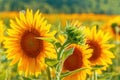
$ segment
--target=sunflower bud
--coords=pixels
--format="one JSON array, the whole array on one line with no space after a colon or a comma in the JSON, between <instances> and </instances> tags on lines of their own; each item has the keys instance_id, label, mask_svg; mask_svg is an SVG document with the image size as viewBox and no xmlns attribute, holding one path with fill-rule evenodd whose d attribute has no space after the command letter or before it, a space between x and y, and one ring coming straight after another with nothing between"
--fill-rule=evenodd
<instances>
[{"instance_id":1,"label":"sunflower bud","mask_svg":"<svg viewBox=\"0 0 120 80\"><path fill-rule=\"evenodd\" d=\"M69 25L67 26L66 27L66 32L68 40L69 41L72 43L81 44L85 43L84 42L84 38L85 38L83 33L82 32L82 28L78 28L74 26Z\"/></svg>"}]
</instances>

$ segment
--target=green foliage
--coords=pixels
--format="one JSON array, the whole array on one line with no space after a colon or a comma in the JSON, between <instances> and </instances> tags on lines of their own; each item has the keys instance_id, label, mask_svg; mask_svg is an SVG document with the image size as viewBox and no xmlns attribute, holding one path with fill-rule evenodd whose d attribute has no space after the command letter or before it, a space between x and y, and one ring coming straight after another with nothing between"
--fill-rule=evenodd
<instances>
[{"instance_id":1,"label":"green foliage","mask_svg":"<svg viewBox=\"0 0 120 80\"><path fill-rule=\"evenodd\" d=\"M62 60L65 61L69 56L73 54L74 48L70 48L70 49L65 50L63 54Z\"/></svg>"},{"instance_id":2,"label":"green foliage","mask_svg":"<svg viewBox=\"0 0 120 80\"><path fill-rule=\"evenodd\" d=\"M52 38L47 38L39 37L35 37L38 39L43 40L49 42L53 44L55 43L55 40Z\"/></svg>"},{"instance_id":3,"label":"green foliage","mask_svg":"<svg viewBox=\"0 0 120 80\"><path fill-rule=\"evenodd\" d=\"M84 70L88 68L79 68L81 69L77 69L73 71L69 71L61 74L61 78L63 78L67 76L78 72Z\"/></svg>"},{"instance_id":4,"label":"green foliage","mask_svg":"<svg viewBox=\"0 0 120 80\"><path fill-rule=\"evenodd\" d=\"M104 14L102 13L109 14L120 14L120 4L119 6L120 1L118 0L0 0L0 11L16 11L25 10L27 8L32 8L34 10L40 9L42 12L47 13L97 13Z\"/></svg>"},{"instance_id":5,"label":"green foliage","mask_svg":"<svg viewBox=\"0 0 120 80\"><path fill-rule=\"evenodd\" d=\"M45 62L48 66L52 67L56 66L56 65L59 61L57 59L53 59L45 58Z\"/></svg>"},{"instance_id":6,"label":"green foliage","mask_svg":"<svg viewBox=\"0 0 120 80\"><path fill-rule=\"evenodd\" d=\"M93 68L91 69L96 70L104 67L104 65L96 65L91 67Z\"/></svg>"},{"instance_id":7,"label":"green foliage","mask_svg":"<svg viewBox=\"0 0 120 80\"><path fill-rule=\"evenodd\" d=\"M78 28L80 29L76 28L78 27L72 26L68 24L66 27L66 31L65 34L69 37L67 37L69 41L69 42L79 44L83 44L84 42L85 35L82 33L82 28Z\"/></svg>"}]
</instances>

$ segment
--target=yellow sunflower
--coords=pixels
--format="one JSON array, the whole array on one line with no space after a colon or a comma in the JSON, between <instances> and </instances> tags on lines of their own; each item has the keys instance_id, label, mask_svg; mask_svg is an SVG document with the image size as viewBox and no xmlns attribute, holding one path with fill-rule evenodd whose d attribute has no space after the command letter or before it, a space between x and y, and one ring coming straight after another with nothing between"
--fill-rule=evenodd
<instances>
[{"instance_id":1,"label":"yellow sunflower","mask_svg":"<svg viewBox=\"0 0 120 80\"><path fill-rule=\"evenodd\" d=\"M115 17L117 18L114 18L109 21L105 24L103 25L102 29L105 31L110 33L114 39L120 40L120 17ZM118 34L117 35L116 30L118 30Z\"/></svg>"},{"instance_id":2,"label":"yellow sunflower","mask_svg":"<svg viewBox=\"0 0 120 80\"><path fill-rule=\"evenodd\" d=\"M0 20L0 45L3 40L4 36L4 30L5 30L4 26L3 21Z\"/></svg>"},{"instance_id":3,"label":"yellow sunflower","mask_svg":"<svg viewBox=\"0 0 120 80\"><path fill-rule=\"evenodd\" d=\"M87 46L82 46L75 44L71 44L69 47L69 48L74 47L74 49L73 54L68 57L65 61L63 67L63 72L67 71L71 71L76 70L80 68L85 68L83 67L89 68L89 63L90 63L88 59L90 58L92 50L87 48L89 47ZM86 80L86 75L89 71L89 69L85 69L85 70L80 71L76 73L74 73L62 79L65 80Z\"/></svg>"},{"instance_id":4,"label":"yellow sunflower","mask_svg":"<svg viewBox=\"0 0 120 80\"><path fill-rule=\"evenodd\" d=\"M5 44L5 48L7 48L7 50L6 52L8 53L7 57L8 59L12 59L11 65L15 64L15 63L19 62L18 64L18 68L19 74L25 74L25 76L32 75L38 76L41 72L43 70L45 70L46 66L44 62L44 58L47 57L51 57L51 58L55 57L53 45L45 41L37 39L36 37L43 37L52 38L54 34L54 32L49 32L51 26L49 23L48 25L45 19L44 21L44 17L41 16L41 12L40 14L38 10L34 15L32 11L32 10L27 9L25 14L21 12L19 15L19 17L16 17L15 20L11 20L10 23L11 29L8 29L7 33L10 36L6 37L4 44Z\"/></svg>"},{"instance_id":5,"label":"yellow sunflower","mask_svg":"<svg viewBox=\"0 0 120 80\"><path fill-rule=\"evenodd\" d=\"M91 65L95 66L96 65L102 65L106 66L102 68L97 70L99 74L100 72L101 74L101 70L105 70L108 65L108 64L112 64L112 60L111 59L115 57L111 51L109 49L115 46L113 44L109 44L108 41L108 39L109 41L111 37L110 36L108 33L105 33L101 30L96 31L96 25L94 28L93 26L91 30L88 28L87 27L85 31L87 39L86 42L86 44L88 44L90 49L93 49L92 55L89 59L91 63Z\"/></svg>"}]
</instances>

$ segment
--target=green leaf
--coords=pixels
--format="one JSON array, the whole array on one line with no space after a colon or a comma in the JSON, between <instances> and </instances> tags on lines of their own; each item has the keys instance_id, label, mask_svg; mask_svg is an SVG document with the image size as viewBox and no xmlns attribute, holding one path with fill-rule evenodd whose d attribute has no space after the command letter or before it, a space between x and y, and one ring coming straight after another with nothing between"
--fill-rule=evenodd
<instances>
[{"instance_id":1,"label":"green leaf","mask_svg":"<svg viewBox=\"0 0 120 80\"><path fill-rule=\"evenodd\" d=\"M89 68L81 68L73 71L69 71L61 74L61 78L63 78L70 75L78 72Z\"/></svg>"},{"instance_id":2,"label":"green leaf","mask_svg":"<svg viewBox=\"0 0 120 80\"><path fill-rule=\"evenodd\" d=\"M104 65L94 65L96 66L92 66L93 71L94 70L99 69L104 67Z\"/></svg>"},{"instance_id":3,"label":"green leaf","mask_svg":"<svg viewBox=\"0 0 120 80\"><path fill-rule=\"evenodd\" d=\"M45 62L48 66L52 67L58 64L59 61L56 59L45 58Z\"/></svg>"},{"instance_id":4,"label":"green leaf","mask_svg":"<svg viewBox=\"0 0 120 80\"><path fill-rule=\"evenodd\" d=\"M73 54L74 48L70 48L66 50L65 50L62 57L62 60L65 61L69 56Z\"/></svg>"},{"instance_id":5,"label":"green leaf","mask_svg":"<svg viewBox=\"0 0 120 80\"><path fill-rule=\"evenodd\" d=\"M39 37L35 37L38 39L46 41L52 43L52 44L55 43L55 39L51 38Z\"/></svg>"}]
</instances>

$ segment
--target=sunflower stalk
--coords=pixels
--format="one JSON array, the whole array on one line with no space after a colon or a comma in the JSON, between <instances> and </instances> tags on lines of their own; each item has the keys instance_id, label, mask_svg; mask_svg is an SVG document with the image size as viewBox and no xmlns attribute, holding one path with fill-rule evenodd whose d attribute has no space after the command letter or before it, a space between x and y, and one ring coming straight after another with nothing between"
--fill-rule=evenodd
<instances>
[{"instance_id":1,"label":"sunflower stalk","mask_svg":"<svg viewBox=\"0 0 120 80\"><path fill-rule=\"evenodd\" d=\"M116 25L115 30L116 34L116 38L115 43L116 41L116 53L115 51L117 57L118 55L119 56L120 47L119 49L119 47L120 43L118 38L120 30L118 25L117 27ZM115 65L116 63L116 67L120 66L119 65L119 61L118 57L116 59ZM119 78L117 75L116 79L118 80Z\"/></svg>"},{"instance_id":2,"label":"sunflower stalk","mask_svg":"<svg viewBox=\"0 0 120 80\"><path fill-rule=\"evenodd\" d=\"M97 80L97 73L94 69L94 80Z\"/></svg>"},{"instance_id":3,"label":"sunflower stalk","mask_svg":"<svg viewBox=\"0 0 120 80\"><path fill-rule=\"evenodd\" d=\"M82 34L82 30L79 29L74 26L73 26L69 24L66 26L66 30L65 33L67 37L67 38L63 45L62 45L57 53L58 53L57 56L57 58L59 62L56 67L56 80L61 80L60 76L61 76L62 69L63 67L64 61L67 57L71 55L72 52L73 54L74 48L70 49L67 50L66 47L67 47L71 44L73 43L74 44L83 44L84 42L84 35Z\"/></svg>"},{"instance_id":4,"label":"sunflower stalk","mask_svg":"<svg viewBox=\"0 0 120 80\"><path fill-rule=\"evenodd\" d=\"M70 44L68 40L66 40L64 44L63 43L63 47L62 45L58 53L58 59L59 61L62 57L64 50L64 48L68 46Z\"/></svg>"},{"instance_id":5,"label":"sunflower stalk","mask_svg":"<svg viewBox=\"0 0 120 80\"><path fill-rule=\"evenodd\" d=\"M99 80L97 78L97 74L96 70L93 70L93 74L92 75L91 80Z\"/></svg>"},{"instance_id":6,"label":"sunflower stalk","mask_svg":"<svg viewBox=\"0 0 120 80\"><path fill-rule=\"evenodd\" d=\"M68 40L68 38L61 47L58 53L58 54L57 58L59 62L56 67L56 80L61 80L61 78L60 78L63 65L62 57L64 52L65 47L67 47L70 43Z\"/></svg>"},{"instance_id":7,"label":"sunflower stalk","mask_svg":"<svg viewBox=\"0 0 120 80\"><path fill-rule=\"evenodd\" d=\"M47 67L47 71L46 69L48 76L48 80L52 80L51 75L50 69L51 68Z\"/></svg>"}]
</instances>

